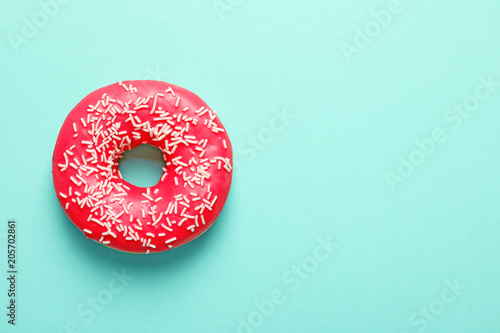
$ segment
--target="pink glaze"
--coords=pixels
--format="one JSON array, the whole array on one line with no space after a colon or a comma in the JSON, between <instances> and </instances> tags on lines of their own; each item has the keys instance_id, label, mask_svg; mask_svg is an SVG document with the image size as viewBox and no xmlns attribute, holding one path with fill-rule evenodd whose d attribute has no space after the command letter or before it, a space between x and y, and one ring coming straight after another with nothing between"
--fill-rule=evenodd
<instances>
[{"instance_id":1,"label":"pink glaze","mask_svg":"<svg viewBox=\"0 0 500 333\"><path fill-rule=\"evenodd\" d=\"M52 173L58 199L70 220L90 239L117 250L134 253L148 253L164 251L184 244L198 237L212 225L223 208L231 185L232 169L232 148L227 134L217 115L198 96L183 88L160 81L141 80L137 81L124 81L96 90L83 99L70 113L63 124L54 149ZM137 187L123 180L118 170L118 160L123 152L145 143L157 147L163 152L166 162L163 175L157 185L147 188Z\"/></svg>"}]
</instances>

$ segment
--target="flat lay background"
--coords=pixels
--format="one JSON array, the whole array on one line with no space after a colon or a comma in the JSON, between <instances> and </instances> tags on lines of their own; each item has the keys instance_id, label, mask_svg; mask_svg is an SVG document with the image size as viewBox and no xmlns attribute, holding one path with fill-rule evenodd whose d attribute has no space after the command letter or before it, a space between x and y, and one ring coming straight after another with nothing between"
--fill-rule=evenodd
<instances>
[{"instance_id":1,"label":"flat lay background","mask_svg":"<svg viewBox=\"0 0 500 333\"><path fill-rule=\"evenodd\" d=\"M0 1L0 147L0 332L386 332L499 332L500 280L500 160L499 150L500 94L499 1L405 0L283 1L211 0L197 1L105 1ZM87 240L65 215L56 198L51 178L51 160L55 141L65 117L80 100L95 89L121 80L150 79L166 81L192 90L217 111L232 140L236 165L230 196L219 219L205 235L178 249L148 256L121 253ZM7 323L7 219L17 220L17 269L16 326ZM136 161L126 167L137 177L155 166L153 161Z\"/></svg>"}]
</instances>

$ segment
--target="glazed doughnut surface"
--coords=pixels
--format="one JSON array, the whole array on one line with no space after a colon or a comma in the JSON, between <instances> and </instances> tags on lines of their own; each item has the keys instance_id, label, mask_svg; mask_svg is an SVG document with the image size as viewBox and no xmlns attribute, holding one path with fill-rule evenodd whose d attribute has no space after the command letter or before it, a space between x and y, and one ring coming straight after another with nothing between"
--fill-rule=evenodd
<instances>
[{"instance_id":1,"label":"glazed doughnut surface","mask_svg":"<svg viewBox=\"0 0 500 333\"><path fill-rule=\"evenodd\" d=\"M60 203L70 220L90 239L117 250L135 253L159 252L180 246L198 237L214 223L226 200L230 188L232 173L232 147L226 132L215 111L211 110L200 98L188 90L160 81L143 80L139 81L124 81L96 90L83 99L69 114L60 131L54 151L52 170L55 190ZM160 148L166 162L161 179L156 185L147 188L137 187L123 180L118 169L118 160L126 150L131 149L141 144L148 144Z\"/></svg>"}]
</instances>

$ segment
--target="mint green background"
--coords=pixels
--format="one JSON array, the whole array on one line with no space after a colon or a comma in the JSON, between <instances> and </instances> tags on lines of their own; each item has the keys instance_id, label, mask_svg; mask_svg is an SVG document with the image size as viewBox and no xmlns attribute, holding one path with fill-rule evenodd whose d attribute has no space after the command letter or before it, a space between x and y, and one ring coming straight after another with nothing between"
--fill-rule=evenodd
<instances>
[{"instance_id":1,"label":"mint green background","mask_svg":"<svg viewBox=\"0 0 500 333\"><path fill-rule=\"evenodd\" d=\"M353 43L356 29L373 20L369 11L387 8L386 1L230 1L234 4L221 21L212 1L69 1L16 52L9 41L9 33L21 34L24 16L30 19L42 9L37 1L1 1L0 6L0 122L1 126L0 267L5 272L6 222L9 217L18 220L18 326L6 325L6 273L0 273L0 332L65 332L66 325L73 322L81 332L237 332L239 317L247 319L257 309L253 303L269 299L274 289L283 291L285 299L253 332L451 332L499 332L500 280L499 152L500 88L455 130L442 118L445 111L474 93L480 75L500 80L499 1L401 1L402 11L348 63L341 50L341 43ZM70 223L56 200L51 177L51 157L57 134L68 112L89 92L118 80L158 78L193 90L218 112L232 140L238 168L226 206L216 224L205 235L185 246L165 253L147 256L119 253L89 241ZM399 155L407 158L416 147L414 141L428 139L435 128L443 128L448 138L393 192L385 179L386 172L397 172ZM318 237L330 237L342 245L293 291L282 275L314 254ZM104 290L116 271L124 270L135 278L88 322L77 310L80 305ZM410 322L409 317L441 296L441 291L455 279L468 288L424 329ZM265 132L277 111L285 108L296 117L253 156L248 150L249 138Z\"/></svg>"}]
</instances>

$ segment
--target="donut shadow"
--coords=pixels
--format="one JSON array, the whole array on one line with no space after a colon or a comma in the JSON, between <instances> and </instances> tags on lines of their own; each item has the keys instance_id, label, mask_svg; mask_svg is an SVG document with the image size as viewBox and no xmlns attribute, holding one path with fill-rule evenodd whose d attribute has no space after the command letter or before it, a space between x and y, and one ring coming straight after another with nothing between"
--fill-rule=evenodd
<instances>
[{"instance_id":1,"label":"donut shadow","mask_svg":"<svg viewBox=\"0 0 500 333\"><path fill-rule=\"evenodd\" d=\"M162 252L147 254L138 254L119 251L105 246L93 240L86 238L84 234L71 222L61 209L59 213L60 215L59 220L65 222L60 224L64 231L70 239L70 243L74 247L74 251L88 256L106 266L119 264L125 266L155 266L161 264L168 266L185 264L196 256L203 253L203 248L214 241L214 231L219 228L212 227L199 237L192 241L177 248Z\"/></svg>"},{"instance_id":2,"label":"donut shadow","mask_svg":"<svg viewBox=\"0 0 500 333\"><path fill-rule=\"evenodd\" d=\"M225 207L222 211L214 225L208 229L205 233L192 241L177 248L161 252L148 254L136 254L119 251L105 246L85 237L85 236L68 218L56 200L54 200L54 205L58 205L56 220L63 222L58 224L68 239L68 243L72 248L68 250L75 252L75 256L85 256L99 266L105 266L110 267L118 265L127 267L136 266L140 266L144 274L152 274L152 270L157 273L163 271L175 271L179 270L193 262L198 258L203 255L205 248L217 240L218 237L222 234L226 219L231 215L229 207Z\"/></svg>"},{"instance_id":3,"label":"donut shadow","mask_svg":"<svg viewBox=\"0 0 500 333\"><path fill-rule=\"evenodd\" d=\"M56 227L61 228L61 233L65 235L71 248L69 250L74 252L76 257L83 255L87 257L93 262L100 266L111 267L119 265L127 267L140 266L144 275L166 271L175 271L179 270L193 262L203 254L205 248L217 240L217 239L223 232L223 228L226 220L231 218L232 213L231 196L230 194L224 207L213 226L197 238L192 241L177 248L157 253L145 254L138 254L123 252L107 247L86 237L71 221L66 215L63 208L60 205L53 189L52 178L47 185L47 192L53 192L51 196L46 197L48 206L54 207L54 214L53 218L56 222Z\"/></svg>"}]
</instances>

